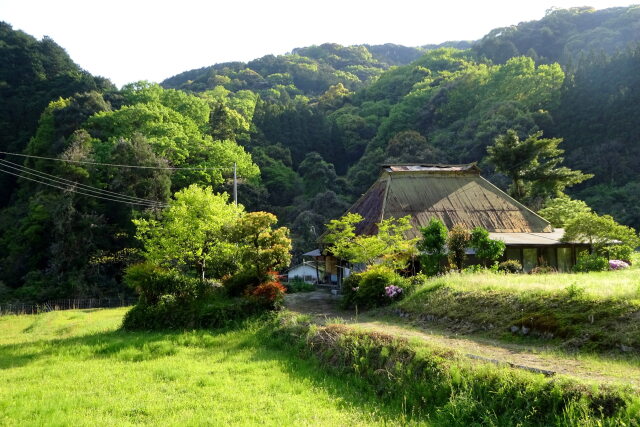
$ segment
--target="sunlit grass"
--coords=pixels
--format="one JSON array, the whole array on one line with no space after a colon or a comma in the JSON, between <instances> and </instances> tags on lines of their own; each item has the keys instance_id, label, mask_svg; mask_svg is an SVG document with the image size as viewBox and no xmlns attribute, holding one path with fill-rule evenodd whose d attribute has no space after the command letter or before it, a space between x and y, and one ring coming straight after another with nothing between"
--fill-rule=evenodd
<instances>
[{"instance_id":1,"label":"sunlit grass","mask_svg":"<svg viewBox=\"0 0 640 427\"><path fill-rule=\"evenodd\" d=\"M432 280L432 284L442 284L460 290L488 290L529 291L539 291L551 293L566 289L571 286L576 286L584 290L585 294L597 298L622 298L640 301L640 269L637 264L628 270L584 273L527 274L500 274L486 273L460 274L454 273Z\"/></svg>"},{"instance_id":2,"label":"sunlit grass","mask_svg":"<svg viewBox=\"0 0 640 427\"><path fill-rule=\"evenodd\" d=\"M228 425L369 425L402 423L401 409L378 404L373 394L365 393L357 380L326 375L311 361L299 360L295 355L264 347L256 336L257 325L221 332L197 331L170 333L128 333L117 330L126 309L64 311L33 316L9 316L0 318L0 424L19 425L129 425L133 424Z\"/></svg>"}]
</instances>

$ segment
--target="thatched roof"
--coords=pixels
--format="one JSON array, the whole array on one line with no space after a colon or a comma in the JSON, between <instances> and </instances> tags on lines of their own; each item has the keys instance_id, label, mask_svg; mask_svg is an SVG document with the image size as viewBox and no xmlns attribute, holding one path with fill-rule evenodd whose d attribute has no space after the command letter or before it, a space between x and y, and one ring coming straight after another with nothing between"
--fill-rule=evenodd
<instances>
[{"instance_id":1,"label":"thatched roof","mask_svg":"<svg viewBox=\"0 0 640 427\"><path fill-rule=\"evenodd\" d=\"M385 165L379 178L361 198L348 211L352 213L358 213L365 218L357 227L358 234L377 234L376 224L383 219L403 217L410 214L413 228L408 237L420 236L419 228L426 226L432 216L441 219L448 228L459 223L469 228L480 226L491 232L504 233L531 233L550 232L554 230L548 222L480 176L480 170L475 164L457 165L435 165L418 164L414 165Z\"/></svg>"}]
</instances>

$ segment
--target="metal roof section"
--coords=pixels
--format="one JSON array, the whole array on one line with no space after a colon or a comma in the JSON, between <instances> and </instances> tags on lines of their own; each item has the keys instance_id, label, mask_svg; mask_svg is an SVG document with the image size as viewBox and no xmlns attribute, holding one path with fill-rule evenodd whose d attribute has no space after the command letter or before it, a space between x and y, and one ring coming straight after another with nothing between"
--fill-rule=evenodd
<instances>
[{"instance_id":1,"label":"metal roof section","mask_svg":"<svg viewBox=\"0 0 640 427\"><path fill-rule=\"evenodd\" d=\"M480 226L494 233L546 233L554 231L550 223L539 216L486 180L479 175L480 171L476 164L458 165L383 165L382 175L358 201L350 208L349 212L361 214L365 219L355 227L358 234L377 234L377 223L382 219L397 218L410 215L413 228L407 234L408 238L420 236L419 229L427 225L432 217L438 217L449 228L460 223L469 228Z\"/></svg>"},{"instance_id":2,"label":"metal roof section","mask_svg":"<svg viewBox=\"0 0 640 427\"><path fill-rule=\"evenodd\" d=\"M386 165L382 165L383 171L388 173L407 172L443 173L461 173L480 174L481 170L474 162L470 164L453 165L433 164L406 164Z\"/></svg>"},{"instance_id":3,"label":"metal roof section","mask_svg":"<svg viewBox=\"0 0 640 427\"><path fill-rule=\"evenodd\" d=\"M302 256L318 257L323 255L320 250L321 249L315 249L313 250L302 254Z\"/></svg>"},{"instance_id":4,"label":"metal roof section","mask_svg":"<svg viewBox=\"0 0 640 427\"><path fill-rule=\"evenodd\" d=\"M547 246L575 244L580 242L563 242L562 240L565 230L561 228L555 228L552 232L534 233L508 233L490 232L489 234L492 239L500 240L509 245L518 245Z\"/></svg>"}]
</instances>

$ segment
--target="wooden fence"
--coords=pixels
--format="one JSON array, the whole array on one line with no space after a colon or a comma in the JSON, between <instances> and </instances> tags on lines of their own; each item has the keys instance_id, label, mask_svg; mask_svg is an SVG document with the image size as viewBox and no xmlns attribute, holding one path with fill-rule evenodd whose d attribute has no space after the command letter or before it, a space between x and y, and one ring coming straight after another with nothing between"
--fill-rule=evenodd
<instances>
[{"instance_id":1,"label":"wooden fence","mask_svg":"<svg viewBox=\"0 0 640 427\"><path fill-rule=\"evenodd\" d=\"M135 304L138 298L115 298L100 298L78 299L63 299L53 300L38 304L20 303L12 303L0 304L0 316L4 315L27 314L36 314L45 312L61 310L78 309L109 308L128 306Z\"/></svg>"}]
</instances>

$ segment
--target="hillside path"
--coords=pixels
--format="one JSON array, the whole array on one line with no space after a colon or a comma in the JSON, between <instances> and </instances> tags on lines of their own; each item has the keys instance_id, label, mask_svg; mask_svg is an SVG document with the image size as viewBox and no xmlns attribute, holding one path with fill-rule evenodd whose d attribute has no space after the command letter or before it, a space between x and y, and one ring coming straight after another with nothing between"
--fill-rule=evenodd
<instances>
[{"instance_id":1,"label":"hillside path","mask_svg":"<svg viewBox=\"0 0 640 427\"><path fill-rule=\"evenodd\" d=\"M574 356L556 351L552 347L541 344L525 344L509 343L471 335L459 335L442 328L425 328L424 325L416 326L406 319L381 316L371 313L358 314L351 311L345 311L338 308L339 297L333 295L327 290L319 290L314 292L290 294L285 297L285 308L295 312L312 315L316 322L323 324L337 322L343 323L362 329L375 331L409 339L421 340L435 347L451 349L481 363L505 364L521 369L552 375L563 375L602 384L628 384L640 391L640 360L633 361L581 356Z\"/></svg>"}]
</instances>

